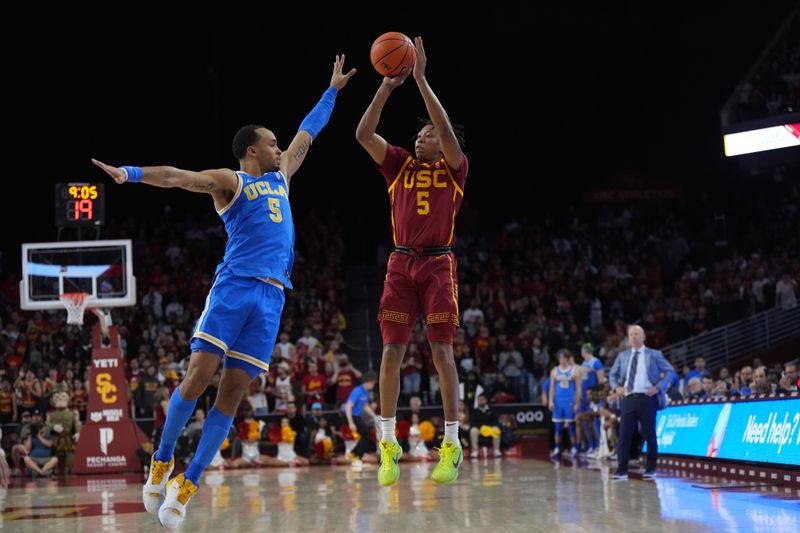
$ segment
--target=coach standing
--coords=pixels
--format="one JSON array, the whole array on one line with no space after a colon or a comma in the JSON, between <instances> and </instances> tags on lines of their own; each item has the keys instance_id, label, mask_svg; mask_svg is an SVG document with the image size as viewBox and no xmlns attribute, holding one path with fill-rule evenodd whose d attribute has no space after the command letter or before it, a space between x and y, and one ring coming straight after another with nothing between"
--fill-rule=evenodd
<instances>
[{"instance_id":1,"label":"coach standing","mask_svg":"<svg viewBox=\"0 0 800 533\"><path fill-rule=\"evenodd\" d=\"M656 419L656 412L666 406L666 391L675 373L673 368L660 351L644 346L645 336L644 330L639 325L631 325L628 329L629 349L619 354L610 372L609 379L611 385L617 392L621 399L621 424L617 450L618 456L618 465L613 480L627 480L630 449L637 421L640 425L642 435L647 444L646 468L642 479L655 479L657 456L657 445L655 425Z\"/></svg>"}]
</instances>

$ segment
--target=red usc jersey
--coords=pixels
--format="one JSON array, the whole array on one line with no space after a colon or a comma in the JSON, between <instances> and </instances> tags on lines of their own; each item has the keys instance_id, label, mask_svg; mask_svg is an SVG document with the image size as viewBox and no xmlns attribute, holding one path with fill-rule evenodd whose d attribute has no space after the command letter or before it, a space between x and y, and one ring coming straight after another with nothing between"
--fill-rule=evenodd
<instances>
[{"instance_id":1,"label":"red usc jersey","mask_svg":"<svg viewBox=\"0 0 800 533\"><path fill-rule=\"evenodd\" d=\"M451 168L444 159L431 164L419 161L403 148L388 145L384 163L378 168L386 179L391 204L394 245L421 247L453 246L455 238L454 233L455 221L464 193L464 187L468 170L468 162L465 154L458 172Z\"/></svg>"}]
</instances>

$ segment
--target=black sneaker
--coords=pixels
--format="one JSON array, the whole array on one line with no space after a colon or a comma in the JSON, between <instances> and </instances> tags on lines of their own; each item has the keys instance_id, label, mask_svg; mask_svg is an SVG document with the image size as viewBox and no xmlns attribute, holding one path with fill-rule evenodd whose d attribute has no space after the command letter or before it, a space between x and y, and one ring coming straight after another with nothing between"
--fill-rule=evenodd
<instances>
[{"instance_id":1,"label":"black sneaker","mask_svg":"<svg viewBox=\"0 0 800 533\"><path fill-rule=\"evenodd\" d=\"M629 477L627 473L616 473L611 476L612 481L626 481L630 478Z\"/></svg>"},{"instance_id":2,"label":"black sneaker","mask_svg":"<svg viewBox=\"0 0 800 533\"><path fill-rule=\"evenodd\" d=\"M642 475L642 479L645 480L654 480L656 477L656 472L654 471L652 472L646 472Z\"/></svg>"}]
</instances>

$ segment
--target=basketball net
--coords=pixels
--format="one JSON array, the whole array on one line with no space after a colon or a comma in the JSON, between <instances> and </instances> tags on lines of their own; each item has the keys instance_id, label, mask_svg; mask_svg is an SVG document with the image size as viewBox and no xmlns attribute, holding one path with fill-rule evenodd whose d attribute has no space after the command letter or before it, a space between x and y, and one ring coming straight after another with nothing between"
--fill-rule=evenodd
<instances>
[{"instance_id":1,"label":"basketball net","mask_svg":"<svg viewBox=\"0 0 800 533\"><path fill-rule=\"evenodd\" d=\"M67 311L67 324L78 326L82 326L85 309L88 302L87 298L90 294L82 292L76 292L74 293L65 293L60 295L59 298Z\"/></svg>"}]
</instances>

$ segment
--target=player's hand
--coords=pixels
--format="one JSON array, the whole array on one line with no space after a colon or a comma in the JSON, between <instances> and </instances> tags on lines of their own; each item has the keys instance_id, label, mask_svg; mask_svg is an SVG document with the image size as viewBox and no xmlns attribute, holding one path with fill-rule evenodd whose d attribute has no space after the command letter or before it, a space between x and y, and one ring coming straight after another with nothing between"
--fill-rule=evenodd
<instances>
[{"instance_id":1,"label":"player's hand","mask_svg":"<svg viewBox=\"0 0 800 533\"><path fill-rule=\"evenodd\" d=\"M353 432L357 432L357 425L356 427L355 423L349 423L349 427L352 433Z\"/></svg>"},{"instance_id":2,"label":"player's hand","mask_svg":"<svg viewBox=\"0 0 800 533\"><path fill-rule=\"evenodd\" d=\"M420 37L415 37L414 41L415 45L416 56L413 71L414 78L419 82L425 79L425 70L427 61L422 38Z\"/></svg>"},{"instance_id":3,"label":"player's hand","mask_svg":"<svg viewBox=\"0 0 800 533\"><path fill-rule=\"evenodd\" d=\"M127 171L121 168L111 166L93 158L92 158L91 162L104 171L115 180L118 184L122 184L128 180L128 176Z\"/></svg>"},{"instance_id":4,"label":"player's hand","mask_svg":"<svg viewBox=\"0 0 800 533\"><path fill-rule=\"evenodd\" d=\"M554 404L553 402L549 402L548 404L548 408L552 413L554 410Z\"/></svg>"},{"instance_id":5,"label":"player's hand","mask_svg":"<svg viewBox=\"0 0 800 533\"><path fill-rule=\"evenodd\" d=\"M343 74L343 70L345 58L344 53L341 56L337 55L334 62L332 78L331 79L330 86L335 88L337 91L342 89L353 75L356 73L356 69L352 68L347 74Z\"/></svg>"},{"instance_id":6,"label":"player's hand","mask_svg":"<svg viewBox=\"0 0 800 533\"><path fill-rule=\"evenodd\" d=\"M648 390L644 393L649 397L651 397L657 394L658 394L659 390L657 386L654 385L647 389Z\"/></svg>"},{"instance_id":7,"label":"player's hand","mask_svg":"<svg viewBox=\"0 0 800 533\"><path fill-rule=\"evenodd\" d=\"M383 86L388 88L392 90L398 87L403 84L409 75L411 71L406 69L396 76L392 77L384 77L382 82Z\"/></svg>"},{"instance_id":8,"label":"player's hand","mask_svg":"<svg viewBox=\"0 0 800 533\"><path fill-rule=\"evenodd\" d=\"M625 391L624 387L620 387L622 386L618 387L617 386L616 392L618 396L623 397L625 396Z\"/></svg>"}]
</instances>

